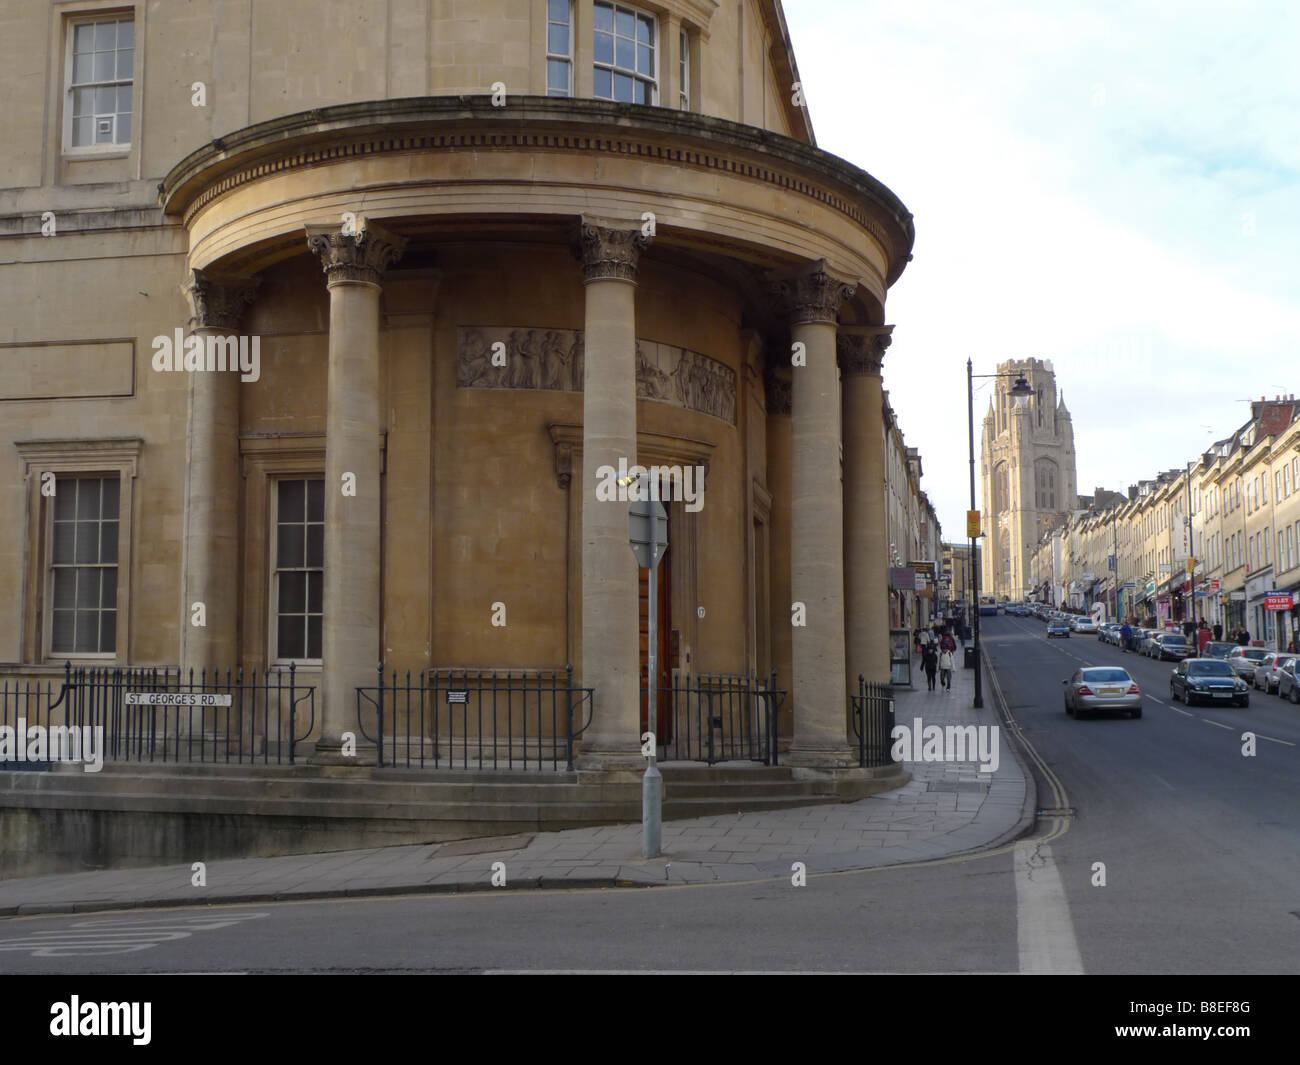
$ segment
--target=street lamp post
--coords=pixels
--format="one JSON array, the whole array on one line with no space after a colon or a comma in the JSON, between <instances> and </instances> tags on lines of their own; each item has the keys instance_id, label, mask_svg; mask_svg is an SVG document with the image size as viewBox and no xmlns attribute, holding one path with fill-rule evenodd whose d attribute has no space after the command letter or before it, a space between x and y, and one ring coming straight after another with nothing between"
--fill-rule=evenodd
<instances>
[{"instance_id":1,"label":"street lamp post","mask_svg":"<svg viewBox=\"0 0 1300 1065\"><path fill-rule=\"evenodd\" d=\"M1016 382L1010 393L1017 408L1023 407L1034 393L1023 374L1008 374L974 375L972 359L968 358L968 420L970 479L970 511L976 512L974 435L973 428L973 381L975 377L985 378L1016 377ZM975 565L976 537L970 538L970 549L972 576L973 640L974 666L974 692L973 707L979 709L983 707L982 688L982 674L979 639L980 635L979 586L978 572Z\"/></svg>"}]
</instances>

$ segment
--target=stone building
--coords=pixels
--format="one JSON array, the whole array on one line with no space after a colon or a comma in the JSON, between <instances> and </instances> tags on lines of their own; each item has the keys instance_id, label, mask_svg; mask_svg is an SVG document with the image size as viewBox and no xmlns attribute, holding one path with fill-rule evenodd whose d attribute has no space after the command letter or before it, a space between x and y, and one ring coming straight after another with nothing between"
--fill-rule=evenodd
<instances>
[{"instance_id":1,"label":"stone building","mask_svg":"<svg viewBox=\"0 0 1300 1065\"><path fill-rule=\"evenodd\" d=\"M980 591L1015 600L1027 598L1033 589L1032 556L1042 535L1064 520L1076 508L1076 466L1072 422L1062 394L1058 394L1052 362L1033 359L1004 361L997 368L998 376L983 424L981 450L983 554ZM1017 375L1023 375L1034 393L1031 401L1018 408L1010 394Z\"/></svg>"},{"instance_id":2,"label":"stone building","mask_svg":"<svg viewBox=\"0 0 1300 1065\"><path fill-rule=\"evenodd\" d=\"M817 148L781 6L776 0L619 2L596 0L222 0L160 5L137 0L53 0L5 16L4 188L0 188L0 410L0 499L11 523L0 553L0 661L7 676L56 677L63 662L258 670L291 662L319 692L315 757L336 757L379 663L417 672L446 667L564 668L595 693L581 764L595 768L641 767L638 682L647 661L646 624L637 607L649 577L629 551L627 501L607 498L611 471L659 466L668 502L669 548L659 572L660 664L678 673L776 674L790 692L781 718L793 765L846 766L846 689L858 674L888 678L882 370L886 295L911 256L913 219L896 195L867 173ZM1073 463L1048 438L1070 439L1064 407L1030 433L1058 466L1060 499L1073 492ZM806 625L791 625L793 602L807 605Z\"/></svg>"}]
</instances>

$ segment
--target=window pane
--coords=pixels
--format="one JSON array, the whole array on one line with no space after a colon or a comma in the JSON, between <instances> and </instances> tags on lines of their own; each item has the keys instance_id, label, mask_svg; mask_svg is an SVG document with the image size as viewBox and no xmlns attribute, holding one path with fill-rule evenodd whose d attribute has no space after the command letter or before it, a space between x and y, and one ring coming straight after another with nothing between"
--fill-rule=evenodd
<instances>
[{"instance_id":1,"label":"window pane","mask_svg":"<svg viewBox=\"0 0 1300 1065\"><path fill-rule=\"evenodd\" d=\"M324 522L324 479L312 479L307 482L307 520L313 522Z\"/></svg>"},{"instance_id":2,"label":"window pane","mask_svg":"<svg viewBox=\"0 0 1300 1065\"><path fill-rule=\"evenodd\" d=\"M633 12L623 9L616 9L616 22L618 35L630 38L634 38L635 34L635 17Z\"/></svg>"},{"instance_id":3,"label":"window pane","mask_svg":"<svg viewBox=\"0 0 1300 1065\"><path fill-rule=\"evenodd\" d=\"M91 79L93 72L93 55L74 55L73 68L73 84L85 83Z\"/></svg>"},{"instance_id":4,"label":"window pane","mask_svg":"<svg viewBox=\"0 0 1300 1065\"><path fill-rule=\"evenodd\" d=\"M282 616L278 623L277 646L277 656L281 658L305 658L303 637L304 633L303 620L302 616Z\"/></svg>"},{"instance_id":5,"label":"window pane","mask_svg":"<svg viewBox=\"0 0 1300 1065\"><path fill-rule=\"evenodd\" d=\"M115 75L115 52L100 51L95 53L93 57L93 79L98 82L112 80Z\"/></svg>"},{"instance_id":6,"label":"window pane","mask_svg":"<svg viewBox=\"0 0 1300 1065\"><path fill-rule=\"evenodd\" d=\"M133 48L134 42L134 25L133 20L124 20L118 22L117 35L117 44L118 48Z\"/></svg>"},{"instance_id":7,"label":"window pane","mask_svg":"<svg viewBox=\"0 0 1300 1065\"><path fill-rule=\"evenodd\" d=\"M100 481L95 479L81 479L76 482L77 498L77 518L82 519L95 519L99 518L100 492Z\"/></svg>"},{"instance_id":8,"label":"window pane","mask_svg":"<svg viewBox=\"0 0 1300 1065\"><path fill-rule=\"evenodd\" d=\"M653 64L652 51L650 47L643 45L638 45L637 52L637 72L652 77L654 73Z\"/></svg>"},{"instance_id":9,"label":"window pane","mask_svg":"<svg viewBox=\"0 0 1300 1065\"><path fill-rule=\"evenodd\" d=\"M323 572L308 573L308 591L307 610L312 613L322 613L323 581Z\"/></svg>"},{"instance_id":10,"label":"window pane","mask_svg":"<svg viewBox=\"0 0 1300 1065\"><path fill-rule=\"evenodd\" d=\"M638 16L637 37L639 42L650 44L654 44L654 31L655 25L653 19L647 16Z\"/></svg>"},{"instance_id":11,"label":"window pane","mask_svg":"<svg viewBox=\"0 0 1300 1065\"><path fill-rule=\"evenodd\" d=\"M568 62L561 60L548 60L548 88L567 95L569 85Z\"/></svg>"},{"instance_id":12,"label":"window pane","mask_svg":"<svg viewBox=\"0 0 1300 1065\"><path fill-rule=\"evenodd\" d=\"M119 86L116 91L116 102L115 109L118 114L129 114L132 109L132 90L130 86Z\"/></svg>"},{"instance_id":13,"label":"window pane","mask_svg":"<svg viewBox=\"0 0 1300 1065\"><path fill-rule=\"evenodd\" d=\"M554 21L567 23L569 18L569 0L549 0L548 7L548 16L550 20Z\"/></svg>"},{"instance_id":14,"label":"window pane","mask_svg":"<svg viewBox=\"0 0 1300 1065\"><path fill-rule=\"evenodd\" d=\"M594 10L594 26L596 30L612 31L614 27L614 18L612 5L605 3L596 3Z\"/></svg>"},{"instance_id":15,"label":"window pane","mask_svg":"<svg viewBox=\"0 0 1300 1065\"><path fill-rule=\"evenodd\" d=\"M93 143L93 119L89 117L81 117L73 119L73 129L72 142L73 146L83 146Z\"/></svg>"},{"instance_id":16,"label":"window pane","mask_svg":"<svg viewBox=\"0 0 1300 1065\"><path fill-rule=\"evenodd\" d=\"M54 522L54 564L66 564L74 561L75 532L75 522Z\"/></svg>"},{"instance_id":17,"label":"window pane","mask_svg":"<svg viewBox=\"0 0 1300 1065\"><path fill-rule=\"evenodd\" d=\"M78 54L93 51L94 26L88 23L83 23L76 26L74 30L74 52Z\"/></svg>"},{"instance_id":18,"label":"window pane","mask_svg":"<svg viewBox=\"0 0 1300 1065\"><path fill-rule=\"evenodd\" d=\"M630 40L620 37L616 41L616 66L629 70L634 70L635 58L635 44Z\"/></svg>"},{"instance_id":19,"label":"window pane","mask_svg":"<svg viewBox=\"0 0 1300 1065\"><path fill-rule=\"evenodd\" d=\"M119 516L120 480L117 476L102 479L102 508L101 513L103 518L107 520L117 520Z\"/></svg>"},{"instance_id":20,"label":"window pane","mask_svg":"<svg viewBox=\"0 0 1300 1065\"><path fill-rule=\"evenodd\" d=\"M614 99L620 102L625 102L632 103L634 98L633 93L634 83L632 77L620 74L616 74L614 78Z\"/></svg>"},{"instance_id":21,"label":"window pane","mask_svg":"<svg viewBox=\"0 0 1300 1065\"><path fill-rule=\"evenodd\" d=\"M73 650L78 653L94 653L98 651L98 615L92 611L77 611L75 617L76 630Z\"/></svg>"},{"instance_id":22,"label":"window pane","mask_svg":"<svg viewBox=\"0 0 1300 1065\"><path fill-rule=\"evenodd\" d=\"M87 568L79 571L78 575L76 605L80 609L99 607L100 585L100 578L99 569Z\"/></svg>"},{"instance_id":23,"label":"window pane","mask_svg":"<svg viewBox=\"0 0 1300 1065\"><path fill-rule=\"evenodd\" d=\"M597 63L613 64L614 52L613 38L611 34L596 32L593 39L594 49L594 58Z\"/></svg>"},{"instance_id":24,"label":"window pane","mask_svg":"<svg viewBox=\"0 0 1300 1065\"><path fill-rule=\"evenodd\" d=\"M116 143L130 143L131 137L131 118L130 114L119 115L116 127Z\"/></svg>"},{"instance_id":25,"label":"window pane","mask_svg":"<svg viewBox=\"0 0 1300 1065\"><path fill-rule=\"evenodd\" d=\"M323 550L324 530L323 525L312 525L307 527L306 542L306 549L307 553L306 564L308 568L323 568Z\"/></svg>"},{"instance_id":26,"label":"window pane","mask_svg":"<svg viewBox=\"0 0 1300 1065\"><path fill-rule=\"evenodd\" d=\"M300 572L287 572L279 574L279 612L284 613L301 613L305 611L306 597L306 582L307 574Z\"/></svg>"},{"instance_id":27,"label":"window pane","mask_svg":"<svg viewBox=\"0 0 1300 1065\"><path fill-rule=\"evenodd\" d=\"M133 61L133 49L125 49L117 52L116 69L116 79L128 79L132 77Z\"/></svg>"},{"instance_id":28,"label":"window pane","mask_svg":"<svg viewBox=\"0 0 1300 1065\"><path fill-rule=\"evenodd\" d=\"M553 54L560 55L568 55L569 31L567 25L549 24L548 29L548 51Z\"/></svg>"},{"instance_id":29,"label":"window pane","mask_svg":"<svg viewBox=\"0 0 1300 1065\"><path fill-rule=\"evenodd\" d=\"M305 527L301 525L280 524L278 531L277 568L301 568L305 563Z\"/></svg>"},{"instance_id":30,"label":"window pane","mask_svg":"<svg viewBox=\"0 0 1300 1065\"><path fill-rule=\"evenodd\" d=\"M95 563L100 561L99 555L100 539L98 522L76 522L76 545L74 562L80 563Z\"/></svg>"},{"instance_id":31,"label":"window pane","mask_svg":"<svg viewBox=\"0 0 1300 1065\"><path fill-rule=\"evenodd\" d=\"M101 598L100 605L102 609L109 610L115 609L117 592L117 568L106 568L101 571Z\"/></svg>"},{"instance_id":32,"label":"window pane","mask_svg":"<svg viewBox=\"0 0 1300 1065\"><path fill-rule=\"evenodd\" d=\"M307 622L308 636L306 657L317 659L322 657L322 618L318 615L308 617Z\"/></svg>"},{"instance_id":33,"label":"window pane","mask_svg":"<svg viewBox=\"0 0 1300 1065\"><path fill-rule=\"evenodd\" d=\"M95 94L94 105L94 114L99 115L110 115L116 113L116 89L112 87L104 87L93 90Z\"/></svg>"},{"instance_id":34,"label":"window pane","mask_svg":"<svg viewBox=\"0 0 1300 1065\"><path fill-rule=\"evenodd\" d=\"M72 610L55 610L53 614L52 637L51 649L55 653L64 653L73 651L73 641L75 616Z\"/></svg>"},{"instance_id":35,"label":"window pane","mask_svg":"<svg viewBox=\"0 0 1300 1065\"><path fill-rule=\"evenodd\" d=\"M99 652L112 653L116 648L116 634L115 629L116 611L106 611L100 614L100 631Z\"/></svg>"},{"instance_id":36,"label":"window pane","mask_svg":"<svg viewBox=\"0 0 1300 1065\"><path fill-rule=\"evenodd\" d=\"M95 49L100 50L113 50L116 46L116 21L95 23Z\"/></svg>"},{"instance_id":37,"label":"window pane","mask_svg":"<svg viewBox=\"0 0 1300 1065\"><path fill-rule=\"evenodd\" d=\"M652 95L652 87L650 83L642 81L637 81L635 89L635 102L640 104L649 105L653 104Z\"/></svg>"},{"instance_id":38,"label":"window pane","mask_svg":"<svg viewBox=\"0 0 1300 1065\"><path fill-rule=\"evenodd\" d=\"M606 99L613 99L611 71L597 68L594 72L593 92L596 97Z\"/></svg>"},{"instance_id":39,"label":"window pane","mask_svg":"<svg viewBox=\"0 0 1300 1065\"><path fill-rule=\"evenodd\" d=\"M301 523L304 519L304 482L299 480L286 480L279 482L279 501L278 521L283 522L296 522Z\"/></svg>"},{"instance_id":40,"label":"window pane","mask_svg":"<svg viewBox=\"0 0 1300 1065\"><path fill-rule=\"evenodd\" d=\"M63 609L71 609L75 604L76 576L76 570L65 568L54 569L54 606L56 611Z\"/></svg>"}]
</instances>

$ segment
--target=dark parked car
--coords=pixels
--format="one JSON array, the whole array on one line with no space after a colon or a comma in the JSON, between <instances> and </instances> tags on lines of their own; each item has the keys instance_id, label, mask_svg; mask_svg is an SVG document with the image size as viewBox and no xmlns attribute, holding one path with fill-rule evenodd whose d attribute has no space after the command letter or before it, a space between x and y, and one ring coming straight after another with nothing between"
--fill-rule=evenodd
<instances>
[{"instance_id":1,"label":"dark parked car","mask_svg":"<svg viewBox=\"0 0 1300 1065\"><path fill-rule=\"evenodd\" d=\"M1170 698L1175 701L1181 698L1190 706L1199 698L1209 702L1232 702L1235 706L1249 707L1249 691L1247 685L1227 662L1219 659L1186 659L1171 671Z\"/></svg>"},{"instance_id":2,"label":"dark parked car","mask_svg":"<svg viewBox=\"0 0 1300 1065\"><path fill-rule=\"evenodd\" d=\"M1151 656L1163 660L1172 660L1179 661L1195 656L1192 647L1185 637L1180 634L1165 633L1156 638L1156 646Z\"/></svg>"},{"instance_id":3,"label":"dark parked car","mask_svg":"<svg viewBox=\"0 0 1300 1065\"><path fill-rule=\"evenodd\" d=\"M1204 650L1199 657L1206 658L1225 659L1238 649L1238 645L1230 642L1216 641L1212 641L1207 643Z\"/></svg>"}]
</instances>

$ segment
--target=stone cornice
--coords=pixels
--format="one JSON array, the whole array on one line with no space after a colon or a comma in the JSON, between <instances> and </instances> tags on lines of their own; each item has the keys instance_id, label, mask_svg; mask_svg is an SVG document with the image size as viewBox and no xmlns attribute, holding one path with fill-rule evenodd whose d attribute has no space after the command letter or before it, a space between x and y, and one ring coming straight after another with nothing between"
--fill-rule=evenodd
<instances>
[{"instance_id":1,"label":"stone cornice","mask_svg":"<svg viewBox=\"0 0 1300 1065\"><path fill-rule=\"evenodd\" d=\"M895 194L871 175L836 156L789 137L747 125L697 113L589 99L512 96L505 107L493 107L489 95L410 98L338 105L281 117L241 129L210 142L178 162L159 185L159 201L168 215L180 215L187 224L193 213L224 192L262 177L341 159L387 152L512 150L527 153L542 151L600 152L734 174L821 202L853 220L882 243L890 260L886 282L892 286L911 257L914 234L913 218Z\"/></svg>"},{"instance_id":2,"label":"stone cornice","mask_svg":"<svg viewBox=\"0 0 1300 1065\"><path fill-rule=\"evenodd\" d=\"M370 222L355 234L343 234L341 227L306 224L308 248L320 257L329 285L346 282L363 282L377 284L390 264L400 258L407 241Z\"/></svg>"},{"instance_id":3,"label":"stone cornice","mask_svg":"<svg viewBox=\"0 0 1300 1065\"><path fill-rule=\"evenodd\" d=\"M190 270L190 276L182 285L182 290L192 310L188 325L190 330L207 329L234 332L239 330L245 309L254 299L260 280L256 278L241 278L203 270Z\"/></svg>"},{"instance_id":4,"label":"stone cornice","mask_svg":"<svg viewBox=\"0 0 1300 1065\"><path fill-rule=\"evenodd\" d=\"M584 283L606 280L616 280L635 283L640 252L650 243L639 228L616 228L592 223L584 220L580 232L580 257L582 264Z\"/></svg>"}]
</instances>

